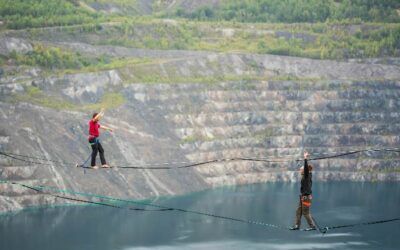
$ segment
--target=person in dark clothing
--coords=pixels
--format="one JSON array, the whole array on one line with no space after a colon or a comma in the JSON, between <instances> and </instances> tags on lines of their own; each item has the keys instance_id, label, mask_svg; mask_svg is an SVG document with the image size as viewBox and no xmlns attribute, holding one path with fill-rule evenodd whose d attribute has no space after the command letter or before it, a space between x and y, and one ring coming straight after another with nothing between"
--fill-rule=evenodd
<instances>
[{"instance_id":1,"label":"person in dark clothing","mask_svg":"<svg viewBox=\"0 0 400 250\"><path fill-rule=\"evenodd\" d=\"M310 213L310 209L312 201L312 166L308 164L308 160L307 159L309 155L308 152L304 152L304 166L300 168L300 172L302 176L299 200L299 204L296 213L296 218L295 225L289 229L294 230L299 230L301 223L301 216L303 215L306 219L309 226L306 230L316 230L315 224Z\"/></svg>"},{"instance_id":2,"label":"person in dark clothing","mask_svg":"<svg viewBox=\"0 0 400 250\"><path fill-rule=\"evenodd\" d=\"M98 113L94 113L91 120L89 122L89 136L88 140L91 145L92 150L91 159L91 167L97 170L96 161L97 154L99 151L100 155L100 160L103 168L109 168L109 167L106 162L104 155L104 150L100 142L99 138L100 134L99 130L100 128L108 131L111 132L114 130L104 125L100 125L98 122L104 115L104 109L103 109Z\"/></svg>"}]
</instances>

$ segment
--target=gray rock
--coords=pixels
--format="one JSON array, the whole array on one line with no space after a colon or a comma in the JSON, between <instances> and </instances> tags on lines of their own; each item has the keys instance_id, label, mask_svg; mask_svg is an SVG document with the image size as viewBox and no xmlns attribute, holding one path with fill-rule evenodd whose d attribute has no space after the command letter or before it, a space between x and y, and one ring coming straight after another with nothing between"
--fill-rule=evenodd
<instances>
[{"instance_id":1,"label":"gray rock","mask_svg":"<svg viewBox=\"0 0 400 250\"><path fill-rule=\"evenodd\" d=\"M16 83L12 84L0 84L0 97L2 96L6 96L11 94L20 93L24 92L24 88L19 84Z\"/></svg>"},{"instance_id":2,"label":"gray rock","mask_svg":"<svg viewBox=\"0 0 400 250\"><path fill-rule=\"evenodd\" d=\"M27 41L22 39L10 37L0 37L0 55L8 55L12 52L14 51L18 53L26 53L32 51L33 49L32 44Z\"/></svg>"},{"instance_id":3,"label":"gray rock","mask_svg":"<svg viewBox=\"0 0 400 250\"><path fill-rule=\"evenodd\" d=\"M44 166L2 158L0 175L9 180L19 180L29 183L132 199L140 199L164 195L175 195L223 185L233 185L274 181L297 181L299 177L297 171L298 165L295 160L300 157L303 150L308 149L313 156L323 156L372 147L397 147L400 143L400 69L396 66L360 64L260 55L206 53L187 59L144 66L151 72L160 71L167 76L171 74L186 76L212 76L223 73L244 76L251 72L278 74L291 74L303 77L322 77L326 80L278 81L232 81L210 84L123 84L121 70L74 74L61 76L45 76L35 69L26 74L34 77L28 83L41 89L45 95L80 104L94 103L109 90L118 91L127 101L123 106L106 111L106 117L101 122L116 129L113 133L102 133L101 138L110 165L127 166L169 166L174 167L207 160L243 157L283 159L288 161L275 163L242 161L218 162L185 169L157 170L114 169L82 172L75 164L83 162L90 153L87 137L87 124L91 114L74 111L50 109L23 102L17 103L6 100L13 92L23 91L20 75L0 85L0 150L49 159ZM344 157L314 162L317 180L398 181L400 157L396 152L369 152ZM5 184L0 184L1 190L5 190L0 198L0 212L36 204L60 202L56 200ZM258 68L249 67L250 62L256 62Z\"/></svg>"}]
</instances>

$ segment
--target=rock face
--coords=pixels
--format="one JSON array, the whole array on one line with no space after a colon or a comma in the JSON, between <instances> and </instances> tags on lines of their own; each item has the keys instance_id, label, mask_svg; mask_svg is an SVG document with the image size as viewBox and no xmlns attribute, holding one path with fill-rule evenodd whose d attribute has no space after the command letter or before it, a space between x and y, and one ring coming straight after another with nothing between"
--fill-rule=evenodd
<instances>
[{"instance_id":1,"label":"rock face","mask_svg":"<svg viewBox=\"0 0 400 250\"><path fill-rule=\"evenodd\" d=\"M217 186L242 184L271 181L298 181L297 160L304 149L317 156L373 147L398 147L400 126L400 67L387 65L334 62L264 55L224 54L196 52L185 52L194 56L189 59L176 60L143 66L149 72L163 72L164 76L176 75L189 78L195 75L216 76L221 72L225 75L245 76L249 74L277 76L290 74L296 76L300 80L236 80L205 84L184 83L180 84L132 84L128 79L134 79L138 69L127 68L100 72L58 76L49 76L37 72L21 79L4 77L0 79L0 151L51 159L40 166L41 159L15 159L0 157L0 179L120 197L139 198L180 194ZM91 152L87 140L87 125L92 113L73 110L58 110L39 106L24 102L17 102L9 95L22 93L27 84L35 86L48 96L79 105L95 104L108 91L118 92L127 101L121 106L107 111L103 123L116 129L113 133L103 132L101 138L108 162L115 166L182 166L192 162L199 162L217 159L243 157L277 159L286 161L272 163L245 161L219 162L191 168L164 170L132 169L115 168L110 170L86 170L75 168L75 164L84 162ZM360 154L314 162L316 180L381 180L400 181L399 152L369 152ZM50 196L41 195L29 190L3 183L0 187L0 212L37 204L65 202ZM167 58L178 52L165 52ZM164 52L152 51L162 57Z\"/></svg>"},{"instance_id":2,"label":"rock face","mask_svg":"<svg viewBox=\"0 0 400 250\"><path fill-rule=\"evenodd\" d=\"M397 112L399 107L400 83L393 81L367 82L337 81L311 82L275 81L247 81L235 83L225 83L212 85L146 86L134 85L126 92L130 99L152 107L163 114L172 125L177 136L181 141L181 146L187 158L194 162L214 159L244 157L286 159L297 159L305 148L316 156L372 147L397 147L400 141L398 134L400 116ZM274 180L293 181L299 177L293 171L298 169L295 161L270 164L251 162L237 162L210 164L195 169L210 186L233 185ZM398 153L370 153L315 162L318 178L324 179L381 180L386 179L380 172L398 172ZM387 180L399 180L400 174L386 174ZM135 93L132 97L127 93Z\"/></svg>"},{"instance_id":3,"label":"rock face","mask_svg":"<svg viewBox=\"0 0 400 250\"><path fill-rule=\"evenodd\" d=\"M17 38L9 37L0 37L0 55L9 55L10 53L14 51L18 53L24 53L29 52L33 50L31 43L25 40Z\"/></svg>"},{"instance_id":4,"label":"rock face","mask_svg":"<svg viewBox=\"0 0 400 250\"><path fill-rule=\"evenodd\" d=\"M109 88L120 86L122 84L122 80L119 74L116 70L107 71L92 73L84 73L72 75L67 75L60 77L41 78L37 80L32 81L32 85L38 87L44 91L51 92L53 96L58 96L72 102L79 103L95 103L100 99Z\"/></svg>"}]
</instances>

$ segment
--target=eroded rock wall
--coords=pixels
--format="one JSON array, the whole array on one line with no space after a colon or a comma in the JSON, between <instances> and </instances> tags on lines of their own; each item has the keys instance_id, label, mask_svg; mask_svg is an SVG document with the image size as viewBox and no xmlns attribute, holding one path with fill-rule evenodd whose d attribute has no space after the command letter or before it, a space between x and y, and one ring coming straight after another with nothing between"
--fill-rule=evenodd
<instances>
[{"instance_id":1,"label":"eroded rock wall","mask_svg":"<svg viewBox=\"0 0 400 250\"><path fill-rule=\"evenodd\" d=\"M141 84L128 82L124 77L128 68L99 72L58 76L42 74L39 70L26 72L26 76L8 76L0 78L0 150L9 152L46 158L53 161L42 165L1 157L0 179L120 197L145 198L163 195L175 195L223 185L232 185L272 181L298 181L297 163L292 160L299 158L305 148L313 155L341 152L372 147L399 147L400 108L400 68L396 66L335 62L263 55L217 54L198 54L195 58L146 65L147 70L154 71L164 68L167 77L171 72L189 78L199 73L214 76L221 71L239 76L254 74L277 76L290 74L297 76L299 80L223 80L217 83ZM88 157L90 150L87 140L87 123L92 113L71 109L59 110L24 101L15 102L14 95L24 94L28 86L39 88L46 96L78 105L85 105L97 102L106 93L112 91L122 95L126 101L121 106L108 110L103 123L116 129L113 133L102 133L102 140L109 164L123 166L157 166L161 163L174 163L168 166L177 167L189 162L196 162L223 158L246 157L284 159L289 162L271 164L256 162L238 161L208 164L194 168L175 170L135 170L131 169L91 170L84 171L73 166L77 163L81 163ZM395 153L369 153L315 162L315 178L322 180L399 180L399 156ZM64 202L51 197L6 184L0 184L0 210L4 211L37 204ZM257 72L254 62L260 67Z\"/></svg>"}]
</instances>

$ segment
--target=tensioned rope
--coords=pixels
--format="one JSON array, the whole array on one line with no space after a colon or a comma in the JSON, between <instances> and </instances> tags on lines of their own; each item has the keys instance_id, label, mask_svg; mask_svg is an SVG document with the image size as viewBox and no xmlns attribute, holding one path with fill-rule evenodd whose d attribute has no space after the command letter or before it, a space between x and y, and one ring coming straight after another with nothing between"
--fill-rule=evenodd
<instances>
[{"instance_id":1,"label":"tensioned rope","mask_svg":"<svg viewBox=\"0 0 400 250\"><path fill-rule=\"evenodd\" d=\"M244 223L257 225L279 229L290 229L287 227L266 223L259 221L255 221L214 214L206 212L197 211L184 209L180 208L169 207L145 202L115 198L99 195L80 192L76 192L71 190L63 190L52 187L42 186L33 186L26 184L15 182L11 182L4 180L0 180L0 183L5 183L13 185L17 185L21 187L27 188L43 194L51 195L58 198L87 203L97 205L104 206L121 209L126 209L140 211L175 211L193 214L211 217ZM92 197L104 200L110 200L108 201L127 203L131 203L144 206L148 206L157 208L157 210L153 210L133 208L127 208L108 203L100 202L96 202L87 200L68 197L60 195L52 194L45 192L46 190L58 193L67 193L76 195L81 196Z\"/></svg>"},{"instance_id":2,"label":"tensioned rope","mask_svg":"<svg viewBox=\"0 0 400 250\"><path fill-rule=\"evenodd\" d=\"M21 183L11 182L4 180L0 180L0 183L6 183L16 185L59 198L73 201L82 202L96 205L105 206L122 209L126 209L140 211L176 211L201 215L250 224L254 224L279 229L290 229L287 227L256 221L248 220L202 212L189 210L178 208L173 208L154 204L113 198L104 196L81 193L68 190L62 190L50 187L42 186L33 186ZM121 168L150 169L170 169L194 167L206 164L218 162L239 161L249 161L272 162L289 162L289 160L270 160L267 158L243 158L239 157L237 158L230 158L205 161L177 167L155 167L133 166L118 167ZM158 210L152 210L128 207L124 207L108 203L80 199L43 192L47 189L60 193L70 193L76 195L83 195L114 201L133 203L148 206L156 207ZM308 159L311 161L314 160L319 160L335 158L359 153L364 152L379 152L383 151L400 153L400 149L396 148L385 148L383 149L368 149L351 151L334 155L330 155ZM0 151L0 155L29 163L44 165L53 165L53 164L33 161L25 159L46 160L49 162L66 163L59 161L47 160L47 159L9 153ZM400 218L393 218L393 219L365 222L356 224L342 225L319 228L320 233L325 233L326 231L341 228L361 226L398 221ZM298 162L303 160L294 160Z\"/></svg>"},{"instance_id":3,"label":"tensioned rope","mask_svg":"<svg viewBox=\"0 0 400 250\"><path fill-rule=\"evenodd\" d=\"M279 159L277 160L265 158L253 158L237 157L235 158L227 158L210 160L206 161L196 162L178 162L160 163L150 164L136 165L112 166L112 168L131 169L153 169L157 170L166 169L175 169L195 167L197 166L220 162L239 161L267 162L270 163L290 162L294 160L289 160ZM76 164L65 162L67 161L57 161L44 158L30 156L0 151L0 155L20 161L31 164L44 165L55 165L50 163L56 163L60 165L69 166L76 165ZM162 165L173 165L176 164L189 164L187 165L173 167L159 166ZM90 168L85 166L84 167L82 163L79 167ZM154 167L147 167L149 166L156 166ZM85 163L88 161L86 159Z\"/></svg>"},{"instance_id":4,"label":"tensioned rope","mask_svg":"<svg viewBox=\"0 0 400 250\"><path fill-rule=\"evenodd\" d=\"M80 202L97 205L104 206L121 209L126 209L136 211L170 211L173 209L151 209L153 210L148 209L129 207L124 207L112 204L102 202L98 202L87 200L70 197L59 195L48 193L43 192L42 190L37 187L32 186L25 184L13 182L10 183L13 185L18 185L25 188L33 190L36 192L52 196L54 197L72 201Z\"/></svg>"},{"instance_id":5,"label":"tensioned rope","mask_svg":"<svg viewBox=\"0 0 400 250\"><path fill-rule=\"evenodd\" d=\"M125 209L137 211L175 211L199 215L243 223L256 225L284 230L289 230L289 227L257 221L238 218L223 215L219 215L206 212L197 211L164 206L145 202L115 198L99 195L68 190L63 190L52 187L44 186L33 186L26 184L16 182L12 182L4 180L0 180L0 183L5 183L22 187L33 190L40 193L63 199L80 202L96 205L110 207L112 208ZM95 198L112 201L114 202L131 203L144 206L156 207L157 209L152 210L148 209L136 208L119 206L111 203L99 202L59 195L46 192L46 191L50 191L58 193L67 193L75 195ZM320 227L318 224L318 231L323 234L327 233L330 230L353 227L365 226L400 221L400 217L396 218L351 224L334 226Z\"/></svg>"},{"instance_id":6,"label":"tensioned rope","mask_svg":"<svg viewBox=\"0 0 400 250\"><path fill-rule=\"evenodd\" d=\"M257 158L235 157L231 158L225 158L193 163L186 165L175 167L155 167L133 166L116 166L112 168L129 169L151 169L155 170L160 169L179 169L190 168L209 164L216 163L228 162L241 161L260 162L269 163L282 163L297 162L301 162L305 159L293 159L289 160L285 159L279 159ZM318 157L314 158L310 158L309 161L323 160L328 159L336 158L344 156L356 154L364 152L381 152L383 151L400 153L400 149L371 149L367 150L362 150L354 151L327 156Z\"/></svg>"},{"instance_id":7,"label":"tensioned rope","mask_svg":"<svg viewBox=\"0 0 400 250\"><path fill-rule=\"evenodd\" d=\"M206 161L194 162L172 162L148 164L136 165L112 166L112 168L127 169L147 169L152 170L175 169L179 169L190 168L208 164L225 162L242 161L262 162L267 163L280 163L297 162L304 161L301 159L281 159L259 158L233 157L231 158L227 158L215 159ZM20 161L25 162L30 164L45 165L55 165L50 163L55 163L66 166L70 166L74 164L63 161L57 161L44 158L37 157L18 154L0 151L0 155ZM393 152L400 153L400 148L372 148L368 149L357 150L333 154L332 155L318 154L312 154L318 156L308 160L312 161L336 158L366 152ZM164 165L174 165L177 164L184 164L186 165L174 166L161 166ZM90 167L86 167L83 164L78 167L86 168L90 169ZM87 159L85 163L88 161Z\"/></svg>"},{"instance_id":8,"label":"tensioned rope","mask_svg":"<svg viewBox=\"0 0 400 250\"><path fill-rule=\"evenodd\" d=\"M329 231L328 230L344 228L354 227L363 226L378 224L387 223L389 222L400 221L400 217L396 217L398 218L387 219L385 220L379 220L375 221L365 222L353 224L342 225L334 226L328 226L321 229L326 231L325 232Z\"/></svg>"}]
</instances>

